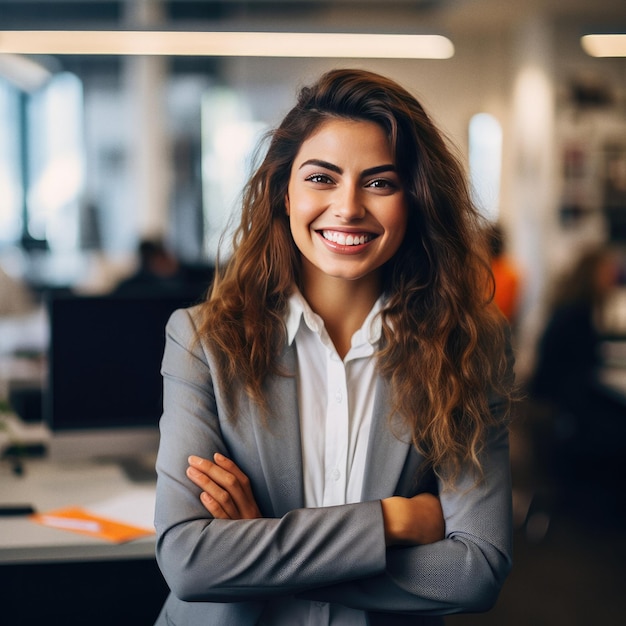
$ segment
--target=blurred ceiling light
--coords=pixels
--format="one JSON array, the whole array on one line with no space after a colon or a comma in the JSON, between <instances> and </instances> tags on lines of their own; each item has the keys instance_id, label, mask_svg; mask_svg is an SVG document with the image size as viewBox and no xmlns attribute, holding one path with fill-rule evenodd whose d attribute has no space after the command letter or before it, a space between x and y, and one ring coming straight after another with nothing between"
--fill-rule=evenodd
<instances>
[{"instance_id":1,"label":"blurred ceiling light","mask_svg":"<svg viewBox=\"0 0 626 626\"><path fill-rule=\"evenodd\" d=\"M440 35L310 33L264 32L229 32L117 31L0 31L0 53L45 54L115 55L217 56L284 57L391 58L414 58L445 59L454 56L454 46L448 38Z\"/></svg>"},{"instance_id":2,"label":"blurred ceiling light","mask_svg":"<svg viewBox=\"0 0 626 626\"><path fill-rule=\"evenodd\" d=\"M6 79L20 90L28 92L32 92L39 88L48 81L52 74L48 69L36 61L27 57L16 54L0 54L0 76Z\"/></svg>"},{"instance_id":3,"label":"blurred ceiling light","mask_svg":"<svg viewBox=\"0 0 626 626\"><path fill-rule=\"evenodd\" d=\"M581 37L581 44L586 53L595 57L626 57L626 34L589 34Z\"/></svg>"}]
</instances>

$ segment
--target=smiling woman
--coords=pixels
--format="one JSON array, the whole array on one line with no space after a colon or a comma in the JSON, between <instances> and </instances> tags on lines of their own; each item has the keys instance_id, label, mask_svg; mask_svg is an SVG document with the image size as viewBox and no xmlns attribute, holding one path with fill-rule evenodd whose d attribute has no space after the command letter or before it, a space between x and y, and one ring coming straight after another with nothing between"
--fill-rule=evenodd
<instances>
[{"instance_id":1,"label":"smiling woman","mask_svg":"<svg viewBox=\"0 0 626 626\"><path fill-rule=\"evenodd\" d=\"M163 364L164 402L157 472L157 558L171 592L157 624L363 625L381 623L442 624L440 614L486 610L493 604L511 565L511 514L507 414L512 394L512 359L503 318L488 297L491 280L480 215L472 204L462 169L418 101L394 81L365 71L336 69L301 91L296 105L272 134L267 154L247 185L231 258L218 273L206 303L174 313L169 323Z\"/></svg>"},{"instance_id":2,"label":"smiling woman","mask_svg":"<svg viewBox=\"0 0 626 626\"><path fill-rule=\"evenodd\" d=\"M332 291L353 304L341 313L355 308L351 294L369 292L369 303L366 303L355 328L359 327L381 292L381 268L397 251L405 236L408 209L389 141L383 129L372 121L329 120L303 143L293 163L285 202L293 239L302 257L302 294L315 311L320 312ZM332 337L335 346L349 345L354 328L345 328L339 337ZM340 357L346 353L340 350Z\"/></svg>"}]
</instances>

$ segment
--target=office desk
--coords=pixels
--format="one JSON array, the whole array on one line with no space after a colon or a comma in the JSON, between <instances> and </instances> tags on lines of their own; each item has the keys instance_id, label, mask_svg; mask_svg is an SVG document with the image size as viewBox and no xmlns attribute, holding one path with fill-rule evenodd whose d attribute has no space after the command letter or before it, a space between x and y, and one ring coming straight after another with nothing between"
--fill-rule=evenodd
<instances>
[{"instance_id":1,"label":"office desk","mask_svg":"<svg viewBox=\"0 0 626 626\"><path fill-rule=\"evenodd\" d=\"M74 505L88 507L115 497L136 495L138 501L147 502L155 484L132 483L118 464L90 461L53 463L43 459L25 460L23 476L16 475L9 464L5 462L0 465L0 504L31 504L39 513ZM0 564L61 561L102 560L154 557L154 537L143 538L123 544L113 544L103 540L60 529L51 528L37 524L25 517L0 517ZM150 519L151 511L145 511L145 517Z\"/></svg>"},{"instance_id":2,"label":"office desk","mask_svg":"<svg viewBox=\"0 0 626 626\"><path fill-rule=\"evenodd\" d=\"M155 561L153 536L121 544L115 544L64 530L46 527L24 518L2 517L0 524L0 624L28 626L45 623L80 625L150 626L154 621L168 591ZM146 493L154 490L154 483L132 482L120 466L112 463L87 462L55 463L43 459L25 460L23 476L16 475L6 461L0 462L0 504L31 504L40 512L76 505L86 507L123 495L136 496L146 502Z\"/></svg>"}]
</instances>

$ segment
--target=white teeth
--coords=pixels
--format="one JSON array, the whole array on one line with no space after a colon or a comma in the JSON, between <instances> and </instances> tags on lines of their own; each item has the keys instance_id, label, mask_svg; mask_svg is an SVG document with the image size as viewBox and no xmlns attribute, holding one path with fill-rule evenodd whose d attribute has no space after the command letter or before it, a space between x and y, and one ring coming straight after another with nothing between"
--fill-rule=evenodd
<instances>
[{"instance_id":1,"label":"white teeth","mask_svg":"<svg viewBox=\"0 0 626 626\"><path fill-rule=\"evenodd\" d=\"M341 232L326 230L322 230L322 236L326 239L340 245L352 246L355 245L361 245L373 239L373 236L369 234L356 235L350 234L346 234Z\"/></svg>"}]
</instances>

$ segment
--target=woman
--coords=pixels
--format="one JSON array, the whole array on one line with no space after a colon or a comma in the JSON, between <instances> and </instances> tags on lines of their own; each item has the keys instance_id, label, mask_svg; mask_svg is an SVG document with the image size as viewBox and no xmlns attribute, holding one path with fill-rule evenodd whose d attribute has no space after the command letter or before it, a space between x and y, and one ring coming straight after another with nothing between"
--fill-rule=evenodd
<instances>
[{"instance_id":1,"label":"woman","mask_svg":"<svg viewBox=\"0 0 626 626\"><path fill-rule=\"evenodd\" d=\"M334 70L300 92L298 101L272 136L266 156L247 186L232 257L216 279L209 299L194 309L175 312L169 323L163 364L164 404L157 471L157 560L172 591L157 623L186 625L440 623L442 613L489 609L510 569L510 490L506 410L512 382L502 318L484 297L490 278L487 253L477 234L482 231L459 165L419 103L395 82L365 71Z\"/></svg>"}]
</instances>

